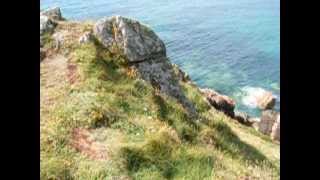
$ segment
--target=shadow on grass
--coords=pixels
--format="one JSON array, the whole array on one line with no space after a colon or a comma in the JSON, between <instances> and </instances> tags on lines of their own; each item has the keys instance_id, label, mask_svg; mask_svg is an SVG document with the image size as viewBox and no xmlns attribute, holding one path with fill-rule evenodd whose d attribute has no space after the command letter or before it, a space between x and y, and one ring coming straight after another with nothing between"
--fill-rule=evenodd
<instances>
[{"instance_id":1,"label":"shadow on grass","mask_svg":"<svg viewBox=\"0 0 320 180\"><path fill-rule=\"evenodd\" d=\"M157 115L160 120L166 122L177 131L178 134L181 139L189 142L193 142L193 141L197 135L200 129L199 125L194 121L182 110L176 109L178 108L173 107L168 103L166 101L162 96L155 92L153 92L152 98L153 102L157 105Z\"/></svg>"},{"instance_id":2,"label":"shadow on grass","mask_svg":"<svg viewBox=\"0 0 320 180\"><path fill-rule=\"evenodd\" d=\"M213 127L216 133L216 138L215 136L216 144L217 148L219 148L223 151L228 153L234 158L236 158L241 159L250 163L250 164L261 165L265 163L269 166L274 168L275 167L266 156L262 154L259 150L252 146L246 143L239 139L239 138L226 124L219 122Z\"/></svg>"},{"instance_id":3,"label":"shadow on grass","mask_svg":"<svg viewBox=\"0 0 320 180\"><path fill-rule=\"evenodd\" d=\"M169 125L172 125L172 120L168 118L169 110L168 106L167 108L167 103L165 101L162 96L159 95L155 92L153 92L152 97L153 102L157 105L157 116L160 120L165 121L167 121Z\"/></svg>"},{"instance_id":4,"label":"shadow on grass","mask_svg":"<svg viewBox=\"0 0 320 180\"><path fill-rule=\"evenodd\" d=\"M180 152L177 157L172 157L172 147L167 146L163 148L160 152L152 152L144 150L144 148L123 148L121 153L126 163L126 168L131 176L135 176L136 173L145 178L148 178L149 172L156 172L162 176L161 179L175 179L175 176L191 177L198 179L202 179L211 176L212 169L214 164L214 158L208 155L204 155L198 156L186 153Z\"/></svg>"}]
</instances>

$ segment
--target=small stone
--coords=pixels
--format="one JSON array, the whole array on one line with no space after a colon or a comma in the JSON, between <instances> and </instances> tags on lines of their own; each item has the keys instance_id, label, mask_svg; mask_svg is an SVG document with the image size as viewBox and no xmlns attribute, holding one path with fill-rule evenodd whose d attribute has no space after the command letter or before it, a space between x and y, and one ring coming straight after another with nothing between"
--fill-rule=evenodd
<instances>
[{"instance_id":1,"label":"small stone","mask_svg":"<svg viewBox=\"0 0 320 180\"><path fill-rule=\"evenodd\" d=\"M92 39L92 33L90 32L85 32L79 39L79 43L82 44L90 42Z\"/></svg>"},{"instance_id":2,"label":"small stone","mask_svg":"<svg viewBox=\"0 0 320 180\"><path fill-rule=\"evenodd\" d=\"M64 32L62 31L63 32L58 32L53 34L52 37L55 41L55 47L56 45L55 49L58 50L60 47L62 43L63 45L64 39Z\"/></svg>"}]
</instances>

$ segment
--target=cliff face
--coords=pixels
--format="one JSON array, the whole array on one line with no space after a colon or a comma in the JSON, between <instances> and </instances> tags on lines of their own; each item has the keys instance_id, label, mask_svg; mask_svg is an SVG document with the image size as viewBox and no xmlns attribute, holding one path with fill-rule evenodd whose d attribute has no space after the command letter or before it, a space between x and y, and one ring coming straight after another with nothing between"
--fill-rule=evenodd
<instances>
[{"instance_id":1,"label":"cliff face","mask_svg":"<svg viewBox=\"0 0 320 180\"><path fill-rule=\"evenodd\" d=\"M279 146L267 137L239 124L210 104L200 90L190 80L186 73L171 63L166 55L165 45L151 29L135 20L119 16L104 18L96 22L71 22L63 20L60 10L54 8L40 13L40 63L41 68L40 77L41 104L40 109L41 120L40 124L41 138L41 179L237 179L242 178L279 179ZM220 96L218 100L213 98L215 105L224 104Z\"/></svg>"},{"instance_id":2,"label":"cliff face","mask_svg":"<svg viewBox=\"0 0 320 180\"><path fill-rule=\"evenodd\" d=\"M122 55L122 57L126 59L130 65L134 66L139 73L140 77L150 83L156 88L158 88L161 92L169 95L177 99L186 109L190 116L195 116L196 112L193 104L185 96L179 84L176 76L173 71L173 67L166 55L166 50L163 41L149 28L134 20L119 16L113 16L115 17L106 18L98 21L94 27L94 34L104 46L111 50L114 53L118 53Z\"/></svg>"}]
</instances>

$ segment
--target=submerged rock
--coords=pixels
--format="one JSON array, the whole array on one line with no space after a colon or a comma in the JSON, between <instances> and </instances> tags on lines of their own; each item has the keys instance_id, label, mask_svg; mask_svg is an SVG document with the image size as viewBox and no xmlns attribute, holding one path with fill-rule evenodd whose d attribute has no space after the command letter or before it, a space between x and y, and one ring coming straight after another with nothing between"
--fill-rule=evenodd
<instances>
[{"instance_id":1,"label":"submerged rock","mask_svg":"<svg viewBox=\"0 0 320 180\"><path fill-rule=\"evenodd\" d=\"M113 53L120 54L123 58L127 60L129 65L136 68L140 77L152 84L154 88L158 89L163 93L175 98L180 102L187 111L188 115L192 116L196 116L196 111L191 101L184 95L183 91L178 82L178 79L175 75L173 67L166 55L166 49L162 40L150 29L137 21L120 16L114 16L107 18L103 18L96 23L94 27L93 33L98 40Z\"/></svg>"},{"instance_id":2,"label":"submerged rock","mask_svg":"<svg viewBox=\"0 0 320 180\"><path fill-rule=\"evenodd\" d=\"M47 10L40 11L40 15L48 17L49 19L56 20L63 20L60 9L59 7L52 7L54 8L45 9Z\"/></svg>"},{"instance_id":3,"label":"submerged rock","mask_svg":"<svg viewBox=\"0 0 320 180\"><path fill-rule=\"evenodd\" d=\"M222 95L215 91L211 89L206 88L204 89L200 89L200 90L204 95L211 105L215 107L217 109L222 111L226 114L232 117L234 117L234 115L235 101L229 97L224 95Z\"/></svg>"}]
</instances>

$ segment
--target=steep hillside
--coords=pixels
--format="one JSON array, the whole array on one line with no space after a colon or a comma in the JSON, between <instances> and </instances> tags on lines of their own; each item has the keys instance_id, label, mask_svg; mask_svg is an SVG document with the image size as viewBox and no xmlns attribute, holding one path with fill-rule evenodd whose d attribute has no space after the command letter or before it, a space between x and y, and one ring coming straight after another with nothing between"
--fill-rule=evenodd
<instances>
[{"instance_id":1,"label":"steep hillside","mask_svg":"<svg viewBox=\"0 0 320 180\"><path fill-rule=\"evenodd\" d=\"M280 167L280 160L279 144L273 142L270 138L255 131L251 128L242 125L209 105L196 85L189 80L181 77L181 71L170 63L169 59L153 62L142 61L143 65L134 63L127 57L135 57L134 53L123 50L118 44L123 36L117 38L116 29L110 29L115 37L117 46L109 46L100 39L96 31L97 26L90 22L74 22L55 20L53 29L41 34L41 40L43 56L40 61L41 122L41 179L204 179L279 179ZM160 49L159 53L164 53L160 58L165 58L165 49ZM146 74L158 75L151 79ZM154 32L148 29L140 31ZM112 27L117 27L114 23Z\"/></svg>"}]
</instances>

